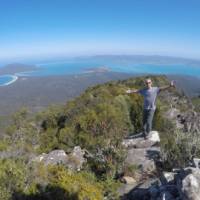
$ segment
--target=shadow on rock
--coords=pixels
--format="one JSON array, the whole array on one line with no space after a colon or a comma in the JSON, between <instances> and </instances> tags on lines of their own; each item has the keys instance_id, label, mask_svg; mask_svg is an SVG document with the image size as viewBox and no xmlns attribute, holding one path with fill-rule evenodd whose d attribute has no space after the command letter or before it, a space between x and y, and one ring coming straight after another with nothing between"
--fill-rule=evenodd
<instances>
[{"instance_id":1,"label":"shadow on rock","mask_svg":"<svg viewBox=\"0 0 200 200\"><path fill-rule=\"evenodd\" d=\"M153 159L155 162L159 160L160 156L160 149L155 148L154 150L153 148L146 151L146 157L150 159Z\"/></svg>"},{"instance_id":2,"label":"shadow on rock","mask_svg":"<svg viewBox=\"0 0 200 200\"><path fill-rule=\"evenodd\" d=\"M120 199L123 200L149 200L151 197L149 191L149 189L148 188L144 188L143 189L142 184L140 184L137 186L127 194Z\"/></svg>"}]
</instances>

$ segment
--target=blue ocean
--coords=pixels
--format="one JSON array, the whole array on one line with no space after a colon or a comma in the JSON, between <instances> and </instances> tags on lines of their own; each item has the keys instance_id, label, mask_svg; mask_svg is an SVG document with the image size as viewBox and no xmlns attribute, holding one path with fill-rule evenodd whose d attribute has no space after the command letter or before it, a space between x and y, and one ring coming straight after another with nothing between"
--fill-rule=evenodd
<instances>
[{"instance_id":1,"label":"blue ocean","mask_svg":"<svg viewBox=\"0 0 200 200\"><path fill-rule=\"evenodd\" d=\"M194 76L200 78L200 66L193 65L177 64L145 64L137 63L130 61L123 61L94 59L69 59L69 60L57 62L49 62L36 64L37 68L33 71L27 71L10 75L0 76L0 85L6 85L12 83L18 79L16 77L40 76L41 77L46 76L63 75L67 75L87 73L92 70L95 70L95 68L106 67L109 71L118 72L138 74L170 74L189 75Z\"/></svg>"},{"instance_id":2,"label":"blue ocean","mask_svg":"<svg viewBox=\"0 0 200 200\"><path fill-rule=\"evenodd\" d=\"M140 64L128 62L104 61L92 60L88 61L82 60L76 60L72 61L59 62L51 63L46 63L36 65L38 66L36 71L19 73L18 75L21 76L43 76L58 75L73 74L77 74L84 73L88 71L88 69L93 69L98 68L103 66L109 68L110 71L118 72L131 73L136 73L165 74L179 74L196 76L200 77L200 66L191 66L180 64L172 64L168 65L158 64Z\"/></svg>"}]
</instances>

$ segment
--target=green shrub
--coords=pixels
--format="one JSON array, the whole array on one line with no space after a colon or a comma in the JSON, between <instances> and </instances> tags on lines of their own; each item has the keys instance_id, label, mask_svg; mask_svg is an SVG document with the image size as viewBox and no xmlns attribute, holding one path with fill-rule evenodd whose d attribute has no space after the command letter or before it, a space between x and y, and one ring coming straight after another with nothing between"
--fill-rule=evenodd
<instances>
[{"instance_id":1,"label":"green shrub","mask_svg":"<svg viewBox=\"0 0 200 200\"><path fill-rule=\"evenodd\" d=\"M103 200L103 188L101 184L97 182L95 176L90 173L84 172L75 173L68 170L62 166L50 166L46 167L41 165L37 172L36 171L37 178L29 187L26 191L23 196L28 199L32 197L40 199L44 199L55 200L53 199L63 200L67 199L71 200L75 199L80 200L86 200L84 199L93 200ZM40 179L42 179L44 184L42 186Z\"/></svg>"},{"instance_id":2,"label":"green shrub","mask_svg":"<svg viewBox=\"0 0 200 200\"><path fill-rule=\"evenodd\" d=\"M9 147L11 142L10 142L8 138L1 138L0 141L0 151L6 151Z\"/></svg>"},{"instance_id":3,"label":"green shrub","mask_svg":"<svg viewBox=\"0 0 200 200\"><path fill-rule=\"evenodd\" d=\"M200 155L200 139L198 134L194 134L180 131L181 130L175 130L171 132L166 132L166 133L162 135L161 142L161 156L165 164L164 166L169 169L170 169L174 167L181 167L183 168L187 166L191 162L193 157L197 156L198 158Z\"/></svg>"},{"instance_id":4,"label":"green shrub","mask_svg":"<svg viewBox=\"0 0 200 200\"><path fill-rule=\"evenodd\" d=\"M200 112L200 96L198 97L196 97L192 98L192 102L194 106L196 111L199 112Z\"/></svg>"},{"instance_id":5,"label":"green shrub","mask_svg":"<svg viewBox=\"0 0 200 200\"><path fill-rule=\"evenodd\" d=\"M25 185L27 173L27 169L23 161L11 159L2 159L4 160L0 160L0 199L5 200L9 200L16 190L17 191L23 191Z\"/></svg>"},{"instance_id":6,"label":"green shrub","mask_svg":"<svg viewBox=\"0 0 200 200\"><path fill-rule=\"evenodd\" d=\"M117 191L121 184L121 183L115 180L113 180L113 178L108 177L103 181L101 182L102 188L103 186L104 196L105 196L107 200L120 200L119 194L118 191Z\"/></svg>"},{"instance_id":7,"label":"green shrub","mask_svg":"<svg viewBox=\"0 0 200 200\"><path fill-rule=\"evenodd\" d=\"M123 171L125 176L136 177L137 177L137 176L139 172L139 166L134 164L135 165L128 165L124 166Z\"/></svg>"}]
</instances>

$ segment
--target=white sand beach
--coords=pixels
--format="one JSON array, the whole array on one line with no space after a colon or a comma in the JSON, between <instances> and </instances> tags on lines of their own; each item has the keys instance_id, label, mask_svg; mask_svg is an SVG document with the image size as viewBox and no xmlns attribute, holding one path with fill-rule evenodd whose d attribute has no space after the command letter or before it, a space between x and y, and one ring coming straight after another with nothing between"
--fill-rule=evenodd
<instances>
[{"instance_id":1,"label":"white sand beach","mask_svg":"<svg viewBox=\"0 0 200 200\"><path fill-rule=\"evenodd\" d=\"M1 86L6 86L11 84L15 82L18 78L18 76L12 75L7 75L13 78L12 79L12 80L3 84L0 85Z\"/></svg>"}]
</instances>

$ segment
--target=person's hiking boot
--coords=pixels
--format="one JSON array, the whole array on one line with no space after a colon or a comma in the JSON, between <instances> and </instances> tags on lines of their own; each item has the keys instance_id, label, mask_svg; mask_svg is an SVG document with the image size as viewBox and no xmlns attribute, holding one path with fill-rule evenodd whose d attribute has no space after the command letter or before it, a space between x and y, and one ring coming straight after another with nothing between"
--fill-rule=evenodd
<instances>
[{"instance_id":1,"label":"person's hiking boot","mask_svg":"<svg viewBox=\"0 0 200 200\"><path fill-rule=\"evenodd\" d=\"M143 134L144 140L145 140L149 139L150 135L149 133L145 133L147 134Z\"/></svg>"},{"instance_id":2,"label":"person's hiking boot","mask_svg":"<svg viewBox=\"0 0 200 200\"><path fill-rule=\"evenodd\" d=\"M147 140L147 136L144 132L143 134L144 140Z\"/></svg>"}]
</instances>

